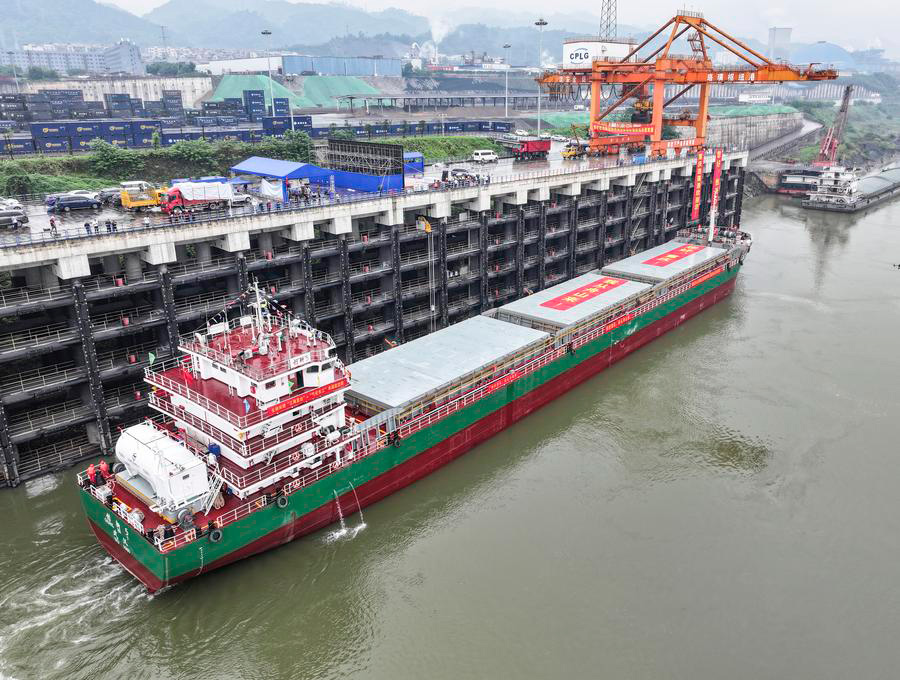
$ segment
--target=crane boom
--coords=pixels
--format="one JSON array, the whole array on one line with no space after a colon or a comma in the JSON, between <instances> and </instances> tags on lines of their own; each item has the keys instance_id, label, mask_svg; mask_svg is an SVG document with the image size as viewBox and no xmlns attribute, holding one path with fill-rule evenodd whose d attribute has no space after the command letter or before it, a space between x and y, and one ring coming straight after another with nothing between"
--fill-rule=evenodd
<instances>
[{"instance_id":1,"label":"crane boom","mask_svg":"<svg viewBox=\"0 0 900 680\"><path fill-rule=\"evenodd\" d=\"M826 166L830 166L835 164L838 148L842 140L844 130L849 114L850 103L853 86L848 84L844 89L841 103L833 124L827 131L823 139L815 165Z\"/></svg>"},{"instance_id":2,"label":"crane boom","mask_svg":"<svg viewBox=\"0 0 900 680\"><path fill-rule=\"evenodd\" d=\"M589 67L580 66L544 72L536 81L548 92L551 100L576 99L581 86L591 86L589 137L591 151L597 153L618 147L624 135L650 142L651 153L660 154L671 148L677 150L703 147L706 140L710 86L717 84L744 84L828 80L838 77L835 69L818 67L814 64L803 67L772 61L710 23L700 13L681 11L621 59L595 58ZM664 116L664 108L687 91L696 87L699 91L699 109L697 113L668 118ZM610 134L609 123L601 125L602 121L629 99L635 99L632 123L618 123L614 134ZM722 47L740 60L739 66L715 67L709 53L712 46ZM691 126L695 129L694 138L662 140L663 125ZM688 56L671 53L672 44L684 35L692 51ZM619 99L611 105L601 108L604 89L615 92L615 85L619 86ZM665 96L666 85L683 86L683 90L666 102ZM647 54L655 40L658 46Z\"/></svg>"}]
</instances>

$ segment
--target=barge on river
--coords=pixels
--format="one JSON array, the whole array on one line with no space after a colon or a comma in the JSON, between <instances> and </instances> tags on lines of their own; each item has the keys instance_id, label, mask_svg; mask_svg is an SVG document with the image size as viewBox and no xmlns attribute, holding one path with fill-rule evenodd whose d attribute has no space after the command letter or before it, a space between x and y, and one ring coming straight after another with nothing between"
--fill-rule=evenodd
<instances>
[{"instance_id":1,"label":"barge on river","mask_svg":"<svg viewBox=\"0 0 900 680\"><path fill-rule=\"evenodd\" d=\"M253 285L201 331L181 340L181 358L146 368L146 380L153 389L149 402L159 415L123 430L116 446L117 463L111 469L92 466L78 475L79 492L91 529L105 549L152 592L319 530L423 477L731 293L751 243L747 233L725 230L710 242L703 232L683 232L674 240L345 367L335 355L333 339L292 315L280 302Z\"/></svg>"}]
</instances>

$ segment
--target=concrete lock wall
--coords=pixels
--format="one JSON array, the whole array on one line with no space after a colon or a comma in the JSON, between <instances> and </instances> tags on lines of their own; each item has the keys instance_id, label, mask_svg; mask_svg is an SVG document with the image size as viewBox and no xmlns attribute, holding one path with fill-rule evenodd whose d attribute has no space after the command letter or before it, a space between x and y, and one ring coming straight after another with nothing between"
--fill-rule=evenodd
<instances>
[{"instance_id":1,"label":"concrete lock wall","mask_svg":"<svg viewBox=\"0 0 900 680\"><path fill-rule=\"evenodd\" d=\"M285 305L334 338L341 358L349 363L420 336L671 239L680 228L698 223L690 219L695 159L685 158L636 165L565 169L498 179L490 184L439 191L425 191L368 200L85 237L43 240L0 248L0 267L11 283L0 291L0 484L11 485L111 450L118 430L150 414L144 367L176 357L179 338L200 328L254 279ZM721 227L739 224L746 154L726 153L718 216ZM705 165L701 219L707 219L712 158ZM433 226L429 235L415 227L417 215L428 214Z\"/></svg>"},{"instance_id":2,"label":"concrete lock wall","mask_svg":"<svg viewBox=\"0 0 900 680\"><path fill-rule=\"evenodd\" d=\"M799 112L757 116L718 118L711 118L708 129L708 146L720 146L728 148L754 148L802 127L803 115Z\"/></svg>"}]
</instances>

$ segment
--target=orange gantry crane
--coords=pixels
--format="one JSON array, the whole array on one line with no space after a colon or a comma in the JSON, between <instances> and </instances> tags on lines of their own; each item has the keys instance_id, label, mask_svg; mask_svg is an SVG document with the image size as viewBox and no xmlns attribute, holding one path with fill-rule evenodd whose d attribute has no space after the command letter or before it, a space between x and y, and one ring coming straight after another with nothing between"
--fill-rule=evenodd
<instances>
[{"instance_id":1,"label":"orange gantry crane","mask_svg":"<svg viewBox=\"0 0 900 680\"><path fill-rule=\"evenodd\" d=\"M803 68L770 60L707 21L699 13L682 11L620 59L594 59L590 67L565 68L543 73L537 80L542 89L549 92L549 98L559 100L576 99L582 87L589 85L591 94L589 135L590 151L594 153L613 153L622 145L650 143L652 155L665 154L668 149L690 149L703 147L706 140L710 86L718 84L746 84L837 79L837 71L831 68L816 68L815 63ZM699 88L699 105L697 113L683 112L676 116L666 116L664 109L695 87ZM736 66L714 67L707 42L714 43L739 58L742 63ZM694 137L662 140L663 125L694 127ZM634 99L631 121L607 121L606 117L630 99ZM691 55L677 55L670 52L674 42L684 35L691 48ZM666 101L665 91L669 84L683 87ZM608 99L618 96L614 102L604 107L604 90L613 93ZM659 45L648 54L641 54L658 38ZM667 38L663 44L661 36L671 27Z\"/></svg>"}]
</instances>

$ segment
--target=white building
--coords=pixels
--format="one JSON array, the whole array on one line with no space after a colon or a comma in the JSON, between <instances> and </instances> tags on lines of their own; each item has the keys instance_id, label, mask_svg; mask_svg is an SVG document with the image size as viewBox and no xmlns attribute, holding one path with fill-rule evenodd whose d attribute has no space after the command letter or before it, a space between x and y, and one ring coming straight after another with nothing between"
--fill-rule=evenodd
<instances>
[{"instance_id":1,"label":"white building","mask_svg":"<svg viewBox=\"0 0 900 680\"><path fill-rule=\"evenodd\" d=\"M138 47L130 41L124 39L110 47L86 45L52 44L26 45L20 50L0 51L0 65L13 66L22 72L32 67L36 67L53 70L61 74L68 74L74 71L81 71L92 74L126 73L132 75L144 75L146 70Z\"/></svg>"}]
</instances>

